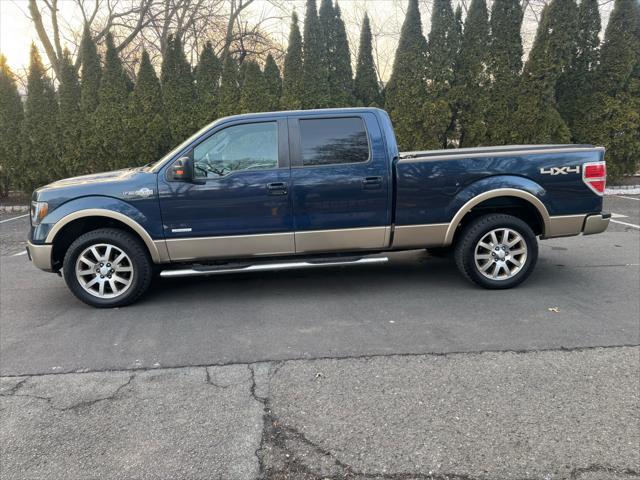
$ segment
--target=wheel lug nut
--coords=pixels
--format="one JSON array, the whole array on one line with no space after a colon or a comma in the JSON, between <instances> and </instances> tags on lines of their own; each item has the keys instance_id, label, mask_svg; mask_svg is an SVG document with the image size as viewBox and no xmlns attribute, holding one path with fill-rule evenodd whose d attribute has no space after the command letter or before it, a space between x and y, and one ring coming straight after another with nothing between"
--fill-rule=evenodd
<instances>
[{"instance_id":1,"label":"wheel lug nut","mask_svg":"<svg viewBox=\"0 0 640 480\"><path fill-rule=\"evenodd\" d=\"M100 278L103 279L104 277L104 275L100 275Z\"/></svg>"}]
</instances>

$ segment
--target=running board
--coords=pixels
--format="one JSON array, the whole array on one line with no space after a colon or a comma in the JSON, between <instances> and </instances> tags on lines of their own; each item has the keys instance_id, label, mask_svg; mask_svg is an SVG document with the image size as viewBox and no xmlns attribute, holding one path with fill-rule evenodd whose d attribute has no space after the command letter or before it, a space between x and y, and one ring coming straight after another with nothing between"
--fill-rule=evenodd
<instances>
[{"instance_id":1,"label":"running board","mask_svg":"<svg viewBox=\"0 0 640 480\"><path fill-rule=\"evenodd\" d=\"M334 266L351 265L374 264L383 263L388 261L388 257L373 257L369 258L360 258L356 260L340 260L316 262L308 261L303 261L280 263L269 263L230 268L220 267L176 269L163 270L160 274L161 277L170 278L224 274L284 270L307 268L330 267Z\"/></svg>"}]
</instances>

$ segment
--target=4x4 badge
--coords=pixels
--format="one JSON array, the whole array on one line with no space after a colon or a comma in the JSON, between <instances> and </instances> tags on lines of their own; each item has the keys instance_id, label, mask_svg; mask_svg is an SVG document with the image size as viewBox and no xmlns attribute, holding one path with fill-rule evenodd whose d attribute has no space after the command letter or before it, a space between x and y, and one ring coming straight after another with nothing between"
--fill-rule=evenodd
<instances>
[{"instance_id":1,"label":"4x4 badge","mask_svg":"<svg viewBox=\"0 0 640 480\"><path fill-rule=\"evenodd\" d=\"M573 173L580 174L580 165L572 167L567 166L561 167L557 167L541 168L540 171L541 174L557 175Z\"/></svg>"}]
</instances>

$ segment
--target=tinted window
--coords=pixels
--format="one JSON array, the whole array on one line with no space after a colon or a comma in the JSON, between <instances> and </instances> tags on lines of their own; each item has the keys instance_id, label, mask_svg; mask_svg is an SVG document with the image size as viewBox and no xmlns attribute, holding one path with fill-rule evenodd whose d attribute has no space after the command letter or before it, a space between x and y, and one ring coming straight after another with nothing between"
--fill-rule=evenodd
<instances>
[{"instance_id":1,"label":"tinted window","mask_svg":"<svg viewBox=\"0 0 640 480\"><path fill-rule=\"evenodd\" d=\"M278 168L278 131L276 122L264 122L232 126L219 131L194 148L194 164L196 177L205 178L218 178L239 170L263 169Z\"/></svg>"},{"instance_id":2,"label":"tinted window","mask_svg":"<svg viewBox=\"0 0 640 480\"><path fill-rule=\"evenodd\" d=\"M316 119L300 120L300 124L303 165L307 166L365 162L369 159L369 149L366 131L362 119L358 118L332 118L330 119Z\"/></svg>"}]
</instances>

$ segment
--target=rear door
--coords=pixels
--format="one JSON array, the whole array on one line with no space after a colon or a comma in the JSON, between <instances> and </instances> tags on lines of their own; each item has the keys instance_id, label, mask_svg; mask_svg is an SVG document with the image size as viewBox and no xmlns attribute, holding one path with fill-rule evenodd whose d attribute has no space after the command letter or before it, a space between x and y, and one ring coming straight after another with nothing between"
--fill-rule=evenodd
<instances>
[{"instance_id":1,"label":"rear door","mask_svg":"<svg viewBox=\"0 0 640 480\"><path fill-rule=\"evenodd\" d=\"M375 115L370 113L345 115L304 115L289 117L289 133L291 168L291 191L294 210L294 221L296 252L301 253L379 249L386 247L389 243L390 221L390 166L387 158L382 134Z\"/></svg>"}]
</instances>

